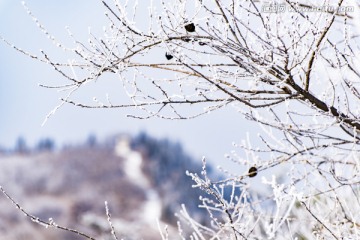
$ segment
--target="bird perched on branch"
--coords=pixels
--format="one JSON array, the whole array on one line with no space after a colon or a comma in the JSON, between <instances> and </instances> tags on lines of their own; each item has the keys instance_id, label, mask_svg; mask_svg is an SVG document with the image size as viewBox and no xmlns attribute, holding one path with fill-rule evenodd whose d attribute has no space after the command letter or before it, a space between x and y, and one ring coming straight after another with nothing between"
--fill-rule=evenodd
<instances>
[{"instance_id":1,"label":"bird perched on branch","mask_svg":"<svg viewBox=\"0 0 360 240\"><path fill-rule=\"evenodd\" d=\"M174 57L172 55L167 52L166 51L165 56L167 60L170 60Z\"/></svg>"},{"instance_id":2,"label":"bird perched on branch","mask_svg":"<svg viewBox=\"0 0 360 240\"><path fill-rule=\"evenodd\" d=\"M194 23L190 23L184 26L187 32L195 32L195 27Z\"/></svg>"}]
</instances>

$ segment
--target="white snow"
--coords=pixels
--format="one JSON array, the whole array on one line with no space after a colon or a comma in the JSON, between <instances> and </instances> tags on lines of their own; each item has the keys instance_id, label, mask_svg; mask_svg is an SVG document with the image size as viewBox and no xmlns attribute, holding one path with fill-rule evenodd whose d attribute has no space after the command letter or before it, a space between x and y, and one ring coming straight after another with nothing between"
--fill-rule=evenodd
<instances>
[{"instance_id":1,"label":"white snow","mask_svg":"<svg viewBox=\"0 0 360 240\"><path fill-rule=\"evenodd\" d=\"M123 169L125 173L132 182L142 187L149 187L150 185L149 181L148 180L142 171L142 167L141 169L143 159L142 158L141 154L135 151L132 151L129 145L129 141L125 138L122 138L118 143L115 148L115 150L116 154L124 159Z\"/></svg>"},{"instance_id":2,"label":"white snow","mask_svg":"<svg viewBox=\"0 0 360 240\"><path fill-rule=\"evenodd\" d=\"M143 220L144 221L155 228L157 228L156 224L156 220L159 220L161 216L162 204L158 194L155 190L151 189L150 183L148 179L145 175L142 170L143 159L141 153L131 150L128 139L122 137L119 141L115 148L115 153L124 159L123 169L128 178L134 183L144 189L145 193L146 191L147 200L139 210Z\"/></svg>"},{"instance_id":3,"label":"white snow","mask_svg":"<svg viewBox=\"0 0 360 240\"><path fill-rule=\"evenodd\" d=\"M155 229L156 227L156 221L160 219L161 218L161 214L162 206L161 201L157 192L151 189L147 191L147 200L144 204L142 208L143 216L143 220L147 222L149 225L153 225Z\"/></svg>"}]
</instances>

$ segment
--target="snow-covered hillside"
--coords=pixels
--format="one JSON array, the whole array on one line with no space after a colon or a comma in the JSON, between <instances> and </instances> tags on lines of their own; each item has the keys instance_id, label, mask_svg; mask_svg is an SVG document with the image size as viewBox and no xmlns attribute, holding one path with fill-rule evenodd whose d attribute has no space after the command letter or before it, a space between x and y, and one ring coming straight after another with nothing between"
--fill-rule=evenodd
<instances>
[{"instance_id":1,"label":"snow-covered hillside","mask_svg":"<svg viewBox=\"0 0 360 240\"><path fill-rule=\"evenodd\" d=\"M133 138L121 136L112 138L107 144L85 145L69 148L55 152L41 152L29 154L9 154L0 156L0 185L30 213L44 220L51 218L58 224L77 229L95 237L104 237L110 233L110 229L105 212L104 201L108 202L114 226L119 237L127 239L159 239L157 219L162 226L169 225L169 231L175 231L176 223L175 212L179 210L181 204L185 203L191 211L195 213L201 210L197 209L199 193L191 188L192 181L185 175L185 170L199 171L201 167L193 162L183 151L179 144L173 144L168 141L153 139L143 134ZM4 197L0 197L0 239L26 239L30 240L55 239L84 239L68 232L51 229L46 229L33 223L22 214Z\"/></svg>"}]
</instances>

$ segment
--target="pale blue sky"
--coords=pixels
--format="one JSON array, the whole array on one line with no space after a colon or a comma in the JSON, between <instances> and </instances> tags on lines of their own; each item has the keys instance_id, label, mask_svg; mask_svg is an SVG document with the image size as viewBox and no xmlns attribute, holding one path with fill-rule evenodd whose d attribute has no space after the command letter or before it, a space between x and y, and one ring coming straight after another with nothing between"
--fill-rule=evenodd
<instances>
[{"instance_id":1,"label":"pale blue sky","mask_svg":"<svg viewBox=\"0 0 360 240\"><path fill-rule=\"evenodd\" d=\"M157 119L145 120L139 120L124 117L129 109L88 110L66 105L59 110L42 128L41 124L45 117L59 102L57 93L51 90L38 87L38 83L48 83L62 78L49 67L22 55L2 43L0 47L0 114L1 118L0 131L0 146L9 147L13 146L18 136L23 136L31 146L42 137L53 137L58 144L69 143L76 143L84 140L91 132L100 137L123 132L136 133L143 130L157 137L168 137L173 140L180 141L188 152L199 159L203 155L219 164L224 160L223 155L230 152L233 148L231 144L233 141L238 142L246 136L246 132L251 131L251 125L243 119L241 115L231 108L223 110L191 120L173 121ZM73 32L78 36L86 39L87 27L92 26L99 29L106 24L102 15L104 11L100 1L76 0L50 1L30 0L26 2L28 6L53 35L64 41L69 40L66 34L65 26L70 26ZM22 6L20 1L14 0L0 1L0 35L22 48L36 54L42 49L52 52L53 47L32 21ZM255 138L257 132L252 132Z\"/></svg>"}]
</instances>

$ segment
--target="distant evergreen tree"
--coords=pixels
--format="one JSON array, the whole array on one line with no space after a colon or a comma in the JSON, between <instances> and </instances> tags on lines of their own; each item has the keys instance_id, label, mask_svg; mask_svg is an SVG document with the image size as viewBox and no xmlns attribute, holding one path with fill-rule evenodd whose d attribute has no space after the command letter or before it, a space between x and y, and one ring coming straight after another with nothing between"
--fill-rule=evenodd
<instances>
[{"instance_id":1,"label":"distant evergreen tree","mask_svg":"<svg viewBox=\"0 0 360 240\"><path fill-rule=\"evenodd\" d=\"M0 153L6 153L5 147L4 149L1 145L0 148Z\"/></svg>"},{"instance_id":2,"label":"distant evergreen tree","mask_svg":"<svg viewBox=\"0 0 360 240\"><path fill-rule=\"evenodd\" d=\"M90 134L87 139L86 142L86 146L92 148L96 146L98 144L96 135L94 134Z\"/></svg>"},{"instance_id":3,"label":"distant evergreen tree","mask_svg":"<svg viewBox=\"0 0 360 240\"><path fill-rule=\"evenodd\" d=\"M14 151L15 151L16 153L23 154L27 153L29 150L26 143L25 139L21 136L16 140Z\"/></svg>"},{"instance_id":4,"label":"distant evergreen tree","mask_svg":"<svg viewBox=\"0 0 360 240\"><path fill-rule=\"evenodd\" d=\"M53 140L50 138L43 138L45 139L41 139L38 143L36 147L36 151L40 152L47 151L53 151L55 148L55 144L54 140Z\"/></svg>"}]
</instances>

